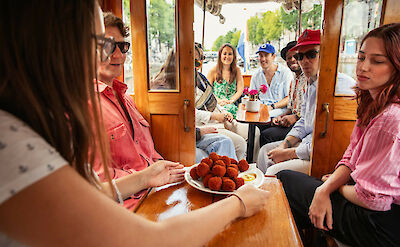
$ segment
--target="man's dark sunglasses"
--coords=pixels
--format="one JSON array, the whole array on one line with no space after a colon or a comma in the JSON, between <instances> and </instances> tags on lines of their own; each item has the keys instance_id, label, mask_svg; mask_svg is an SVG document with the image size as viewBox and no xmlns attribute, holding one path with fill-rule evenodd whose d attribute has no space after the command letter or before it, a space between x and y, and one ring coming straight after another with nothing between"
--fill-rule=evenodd
<instances>
[{"instance_id":1,"label":"man's dark sunglasses","mask_svg":"<svg viewBox=\"0 0 400 247\"><path fill-rule=\"evenodd\" d=\"M114 42L114 44L113 48L112 53L115 51L116 47L117 46L118 46L121 52L121 53L125 54L123 53L127 53L130 47L130 43L128 42Z\"/></svg>"},{"instance_id":2,"label":"man's dark sunglasses","mask_svg":"<svg viewBox=\"0 0 400 247\"><path fill-rule=\"evenodd\" d=\"M298 61L302 61L304 58L305 55L308 59L313 59L317 57L317 54L320 52L317 50L309 50L304 53L300 53L300 52L293 55L294 58Z\"/></svg>"}]
</instances>

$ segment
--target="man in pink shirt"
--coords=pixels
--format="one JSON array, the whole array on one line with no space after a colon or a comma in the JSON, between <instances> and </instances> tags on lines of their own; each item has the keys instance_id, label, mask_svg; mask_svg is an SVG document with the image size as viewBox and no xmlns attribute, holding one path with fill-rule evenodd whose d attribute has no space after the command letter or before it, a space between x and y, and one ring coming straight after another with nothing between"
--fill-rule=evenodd
<instances>
[{"instance_id":1,"label":"man in pink shirt","mask_svg":"<svg viewBox=\"0 0 400 247\"><path fill-rule=\"evenodd\" d=\"M163 161L163 157L155 150L154 145L150 131L150 125L137 110L131 97L125 94L127 89L127 85L115 79L122 74L123 67L130 44L124 40L128 35L127 30L121 19L110 13L104 13L104 19L106 30L106 38L112 38L115 42L114 51L106 62L100 64L98 78L99 82L98 91L100 94L100 100L103 120L109 140L112 161L108 171L112 179L116 180L116 187L124 200L124 206L130 208L135 205L144 193L146 188L163 185L167 183L179 181L183 179L183 166L177 163L167 161ZM101 181L106 181L104 170L99 157L97 157L93 166Z\"/></svg>"}]
</instances>

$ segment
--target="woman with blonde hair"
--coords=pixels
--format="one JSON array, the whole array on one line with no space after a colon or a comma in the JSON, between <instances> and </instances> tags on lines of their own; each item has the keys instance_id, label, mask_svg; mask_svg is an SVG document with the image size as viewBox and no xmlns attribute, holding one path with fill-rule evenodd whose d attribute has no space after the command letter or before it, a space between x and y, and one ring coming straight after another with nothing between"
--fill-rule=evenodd
<instances>
[{"instance_id":1,"label":"woman with blonde hair","mask_svg":"<svg viewBox=\"0 0 400 247\"><path fill-rule=\"evenodd\" d=\"M239 68L236 64L237 61L236 50L232 45L226 43L219 49L217 65L211 69L207 76L208 81L209 80L213 87L214 94L217 98L218 104L222 106L235 117L237 112L237 107L234 103L240 98L243 92L244 88L244 84L242 76Z\"/></svg>"},{"instance_id":2,"label":"woman with blonde hair","mask_svg":"<svg viewBox=\"0 0 400 247\"><path fill-rule=\"evenodd\" d=\"M117 246L202 246L236 218L252 216L262 208L269 193L250 186L242 186L235 195L193 212L155 223L129 212L107 196L94 176L91 164L96 150L102 154L103 166L107 167L109 160L108 142L101 121L101 114L93 80L99 60L106 61L112 52L113 41L105 37L101 10L95 0L64 0L50 1L46 0L24 1L23 5L16 1L0 1L0 9L4 12L0 17L0 206L0 246ZM116 197L116 188L111 186L112 198Z\"/></svg>"}]
</instances>

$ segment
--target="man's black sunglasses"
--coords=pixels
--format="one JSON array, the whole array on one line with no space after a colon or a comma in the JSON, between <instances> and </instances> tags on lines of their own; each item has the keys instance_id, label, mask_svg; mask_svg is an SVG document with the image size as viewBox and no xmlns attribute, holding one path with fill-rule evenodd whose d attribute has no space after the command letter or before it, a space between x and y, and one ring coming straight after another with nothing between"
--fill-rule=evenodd
<instances>
[{"instance_id":1,"label":"man's black sunglasses","mask_svg":"<svg viewBox=\"0 0 400 247\"><path fill-rule=\"evenodd\" d=\"M130 43L128 42L114 42L114 44L113 48L112 53L115 51L116 47L117 46L118 46L121 52L121 53L125 54L123 53L127 53L130 47Z\"/></svg>"},{"instance_id":2,"label":"man's black sunglasses","mask_svg":"<svg viewBox=\"0 0 400 247\"><path fill-rule=\"evenodd\" d=\"M320 52L317 50L312 49L314 50L309 50L304 53L300 53L300 52L293 55L294 58L298 61L302 61L304 58L305 55L308 59L313 59L317 57L317 54Z\"/></svg>"}]
</instances>

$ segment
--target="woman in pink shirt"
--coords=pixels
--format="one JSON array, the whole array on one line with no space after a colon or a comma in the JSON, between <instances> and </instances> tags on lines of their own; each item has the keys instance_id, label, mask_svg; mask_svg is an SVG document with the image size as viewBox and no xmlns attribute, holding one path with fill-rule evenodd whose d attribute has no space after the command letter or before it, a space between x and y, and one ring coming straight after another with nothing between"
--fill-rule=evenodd
<instances>
[{"instance_id":1,"label":"woman in pink shirt","mask_svg":"<svg viewBox=\"0 0 400 247\"><path fill-rule=\"evenodd\" d=\"M359 103L357 114L358 118L352 134L350 144L335 170L324 182L300 173L289 171L281 171L277 176L282 182L297 225L299 230L312 227L323 230L340 241L353 246L400 246L400 94L400 23L395 23L382 26L369 32L361 42L356 71L358 84L355 89Z\"/></svg>"}]
</instances>

